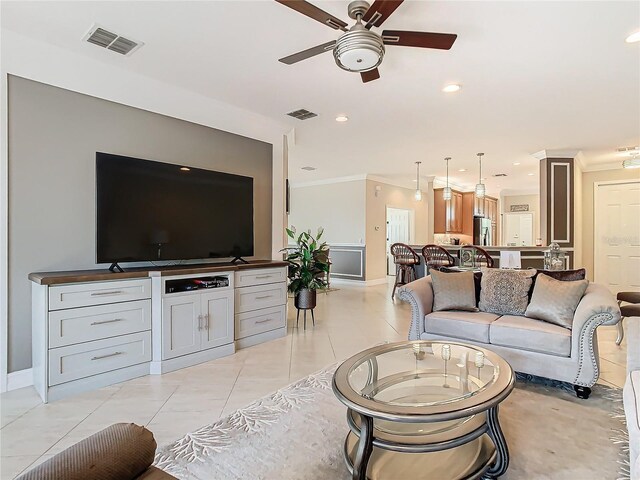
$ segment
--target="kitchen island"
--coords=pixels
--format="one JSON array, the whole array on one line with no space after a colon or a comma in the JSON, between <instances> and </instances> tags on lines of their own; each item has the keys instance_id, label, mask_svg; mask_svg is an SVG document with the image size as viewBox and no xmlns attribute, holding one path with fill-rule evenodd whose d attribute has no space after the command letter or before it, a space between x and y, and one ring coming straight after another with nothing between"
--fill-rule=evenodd
<instances>
[{"instance_id":1,"label":"kitchen island","mask_svg":"<svg viewBox=\"0 0 640 480\"><path fill-rule=\"evenodd\" d=\"M500 267L500 252L505 251L519 251L521 255L521 264L522 268L530 268L543 269L544 265L544 252L550 248L546 246L482 246L482 248L487 251L494 261L494 267ZM418 278L425 276L425 263L421 253L422 249L424 245L410 245L420 255L421 259L420 265L416 266L416 271ZM459 251L464 246L460 245L441 244L440 246L444 248L459 262ZM561 248L561 251L565 252L565 268L569 269L573 268L573 248Z\"/></svg>"}]
</instances>

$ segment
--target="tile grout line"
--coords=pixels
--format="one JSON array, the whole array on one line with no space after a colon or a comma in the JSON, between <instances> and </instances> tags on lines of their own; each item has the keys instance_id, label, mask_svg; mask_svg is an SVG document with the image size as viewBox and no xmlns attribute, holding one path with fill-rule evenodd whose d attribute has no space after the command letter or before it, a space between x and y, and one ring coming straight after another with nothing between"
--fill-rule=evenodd
<instances>
[{"instance_id":1,"label":"tile grout line","mask_svg":"<svg viewBox=\"0 0 640 480\"><path fill-rule=\"evenodd\" d=\"M173 391L169 396L158 409L150 420L145 425L145 427L149 426L156 417L160 411L166 404L169 400L175 393L181 385L178 384Z\"/></svg>"},{"instance_id":2,"label":"tile grout line","mask_svg":"<svg viewBox=\"0 0 640 480\"><path fill-rule=\"evenodd\" d=\"M220 413L220 417L221 417L223 412L224 412L227 405L231 396L236 385L240 375L245 366L244 360L241 368L236 376L236 378L228 394L222 409Z\"/></svg>"}]
</instances>

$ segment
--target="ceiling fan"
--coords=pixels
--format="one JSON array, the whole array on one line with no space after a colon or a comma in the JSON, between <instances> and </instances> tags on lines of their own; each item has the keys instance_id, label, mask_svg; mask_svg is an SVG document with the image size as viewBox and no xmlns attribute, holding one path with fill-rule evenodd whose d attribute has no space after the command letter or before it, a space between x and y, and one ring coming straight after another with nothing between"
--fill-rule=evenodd
<instances>
[{"instance_id":1,"label":"ceiling fan","mask_svg":"<svg viewBox=\"0 0 640 480\"><path fill-rule=\"evenodd\" d=\"M336 40L322 44L280 59L280 62L290 65L328 51L332 51L337 65L344 70L360 73L364 83L380 78L378 67L382 62L385 52L385 45L395 45L449 50L457 38L457 34L452 34L391 30L385 30L380 34L371 31L371 27L379 27L399 7L403 0L375 0L371 6L364 0L353 0L348 6L348 15L357 22L349 29L346 22L303 0L276 0L277 2L330 27L345 32Z\"/></svg>"}]
</instances>

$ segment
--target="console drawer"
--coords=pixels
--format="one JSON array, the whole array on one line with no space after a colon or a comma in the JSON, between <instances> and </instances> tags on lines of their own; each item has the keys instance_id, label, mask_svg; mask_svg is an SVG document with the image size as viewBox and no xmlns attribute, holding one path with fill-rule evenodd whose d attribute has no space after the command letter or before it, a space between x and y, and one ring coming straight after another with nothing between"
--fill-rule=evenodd
<instances>
[{"instance_id":1,"label":"console drawer","mask_svg":"<svg viewBox=\"0 0 640 480\"><path fill-rule=\"evenodd\" d=\"M147 331L79 344L49 350L49 386L55 385L146 362L151 361L151 332Z\"/></svg>"},{"instance_id":2,"label":"console drawer","mask_svg":"<svg viewBox=\"0 0 640 480\"><path fill-rule=\"evenodd\" d=\"M252 286L272 283L285 282L287 278L287 271L286 267L281 267L279 268L265 269L245 270L235 271L235 286L238 287Z\"/></svg>"},{"instance_id":3,"label":"console drawer","mask_svg":"<svg viewBox=\"0 0 640 480\"><path fill-rule=\"evenodd\" d=\"M235 315L235 325L236 339L239 339L279 328L286 326L286 306L282 305L277 307L262 310L243 313Z\"/></svg>"},{"instance_id":4,"label":"console drawer","mask_svg":"<svg viewBox=\"0 0 640 480\"><path fill-rule=\"evenodd\" d=\"M49 348L53 348L143 331L151 329L151 300L140 300L136 301L94 306L55 311L49 313Z\"/></svg>"},{"instance_id":5,"label":"console drawer","mask_svg":"<svg viewBox=\"0 0 640 480\"><path fill-rule=\"evenodd\" d=\"M55 310L105 304L128 301L147 299L151 298L151 279L142 279L74 284L49 287L49 310Z\"/></svg>"},{"instance_id":6,"label":"console drawer","mask_svg":"<svg viewBox=\"0 0 640 480\"><path fill-rule=\"evenodd\" d=\"M239 288L235 290L235 313L239 313L286 304L287 300L287 290L285 282L276 284L271 284L249 287Z\"/></svg>"}]
</instances>

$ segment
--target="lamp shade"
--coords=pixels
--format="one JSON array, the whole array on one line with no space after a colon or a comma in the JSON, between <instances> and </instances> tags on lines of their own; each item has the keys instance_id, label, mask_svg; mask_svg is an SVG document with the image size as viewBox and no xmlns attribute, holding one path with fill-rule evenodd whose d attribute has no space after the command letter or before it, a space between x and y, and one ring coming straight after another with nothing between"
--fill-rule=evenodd
<instances>
[{"instance_id":1,"label":"lamp shade","mask_svg":"<svg viewBox=\"0 0 640 480\"><path fill-rule=\"evenodd\" d=\"M420 189L417 189L415 192L415 198L418 202L419 201L422 199L422 193Z\"/></svg>"},{"instance_id":2,"label":"lamp shade","mask_svg":"<svg viewBox=\"0 0 640 480\"><path fill-rule=\"evenodd\" d=\"M445 187L443 190L443 198L446 202L446 200L450 200L452 197L452 191L450 187Z\"/></svg>"},{"instance_id":3,"label":"lamp shade","mask_svg":"<svg viewBox=\"0 0 640 480\"><path fill-rule=\"evenodd\" d=\"M476 185L475 190L475 194L477 198L482 198L484 197L486 193L486 189L484 184L480 183Z\"/></svg>"}]
</instances>

